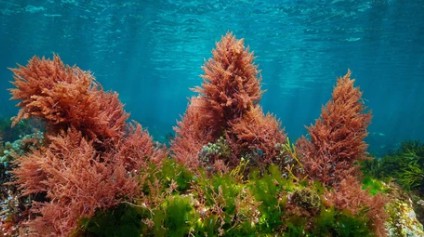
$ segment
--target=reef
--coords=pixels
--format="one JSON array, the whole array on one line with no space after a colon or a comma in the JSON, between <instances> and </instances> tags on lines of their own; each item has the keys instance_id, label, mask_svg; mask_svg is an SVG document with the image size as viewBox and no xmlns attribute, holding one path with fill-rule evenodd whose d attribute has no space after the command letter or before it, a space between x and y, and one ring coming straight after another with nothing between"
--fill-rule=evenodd
<instances>
[{"instance_id":1,"label":"reef","mask_svg":"<svg viewBox=\"0 0 424 237\"><path fill-rule=\"evenodd\" d=\"M261 80L252 52L231 33L227 33L216 45L211 58L204 65L203 83L193 90L198 94L191 98L186 111L175 128L175 137L168 148L155 142L139 123L128 121L129 114L125 110L116 93L104 91L92 74L77 67L64 64L57 54L51 59L34 57L25 65L12 69L14 76L11 99L18 100L19 112L12 120L12 125L17 126L25 121L34 121L41 129L33 135L24 136L14 142L0 142L2 190L1 234L5 236L362 236L407 236L423 233L418 205L422 202L424 183L421 175L423 151L421 145L410 145L388 158L376 160L367 153L367 145L364 141L371 118L363 103L361 90L356 87L349 71L337 80L332 96L314 125L308 127L309 134L292 144L275 115L264 113L259 103L263 92L260 87ZM395 174L385 173L387 167L398 169ZM411 191L415 191L415 201L411 201Z\"/></svg>"}]
</instances>

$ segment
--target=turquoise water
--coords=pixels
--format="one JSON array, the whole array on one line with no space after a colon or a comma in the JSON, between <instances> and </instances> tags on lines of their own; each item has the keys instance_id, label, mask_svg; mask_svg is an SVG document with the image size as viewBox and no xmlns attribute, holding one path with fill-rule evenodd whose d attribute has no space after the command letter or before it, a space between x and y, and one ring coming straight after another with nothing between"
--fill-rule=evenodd
<instances>
[{"instance_id":1,"label":"turquoise water","mask_svg":"<svg viewBox=\"0 0 424 237\"><path fill-rule=\"evenodd\" d=\"M53 52L59 54L65 63L78 66L93 73L105 89L117 91L134 119L142 123L158 141L165 142L172 133L172 128L185 110L189 97L194 94L188 89L201 84L202 64L208 59L215 44L227 31L231 31L254 51L262 77L262 88L266 91L261 102L263 108L279 117L292 140L306 133L304 125L310 125L319 115L321 107L329 99L337 77L345 74L350 68L357 84L364 91L364 101L373 114L368 141L372 152L381 153L392 149L405 139L424 139L424 1L389 0L385 1L340 1L258 1L165 1L159 0L137 1L79 1L75 0L49 1L0 1L0 100L2 104L0 116L13 116L17 110L6 89L11 87L12 75L8 68L25 63L34 55L52 57Z\"/></svg>"}]
</instances>

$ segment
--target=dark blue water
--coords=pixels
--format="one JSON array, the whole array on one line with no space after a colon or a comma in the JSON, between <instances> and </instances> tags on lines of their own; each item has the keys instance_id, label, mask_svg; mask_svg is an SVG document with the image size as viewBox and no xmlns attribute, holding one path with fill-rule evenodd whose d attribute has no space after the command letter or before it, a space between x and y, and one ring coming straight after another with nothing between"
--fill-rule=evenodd
<instances>
[{"instance_id":1,"label":"dark blue water","mask_svg":"<svg viewBox=\"0 0 424 237\"><path fill-rule=\"evenodd\" d=\"M368 139L371 151L378 153L392 149L405 139L416 139L424 141L424 0L351 1L295 1L283 0L171 1L155 0L135 1L80 1L76 0L48 1L0 1L0 97L1 105L0 116L10 116L15 114L14 102L8 100L10 96L6 90L13 77L7 68L26 63L33 55L51 57L53 52L59 54L65 62L92 71L105 89L118 91L133 119L142 123L158 141L164 141L185 110L189 97L194 94L188 89L201 84L201 66L210 56L216 41L229 30L240 38L245 38L245 42L255 53L257 63L262 72L264 95L261 103L265 110L273 113L279 118L291 138L295 139L306 132L304 125L310 125L319 115L321 107L329 99L337 77L345 74L348 69L352 70L356 82L364 92L364 101L373 114L373 118Z\"/></svg>"}]
</instances>

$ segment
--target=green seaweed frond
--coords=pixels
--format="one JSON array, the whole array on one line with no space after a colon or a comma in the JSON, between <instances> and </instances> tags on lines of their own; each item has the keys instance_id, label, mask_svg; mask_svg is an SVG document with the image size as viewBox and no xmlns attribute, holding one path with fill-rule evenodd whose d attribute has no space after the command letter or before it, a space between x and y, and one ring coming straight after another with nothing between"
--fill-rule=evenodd
<instances>
[{"instance_id":1,"label":"green seaweed frond","mask_svg":"<svg viewBox=\"0 0 424 237\"><path fill-rule=\"evenodd\" d=\"M374 196L381 193L387 193L389 190L389 188L381 181L377 179L375 179L369 176L367 176L363 179L362 184L362 189L366 190L373 196Z\"/></svg>"},{"instance_id":2,"label":"green seaweed frond","mask_svg":"<svg viewBox=\"0 0 424 237\"><path fill-rule=\"evenodd\" d=\"M414 161L409 163L407 168L405 168L397 173L398 178L398 182L405 188L408 190L412 190L417 188L420 186L424 185L424 167L419 166L417 162L418 161Z\"/></svg>"},{"instance_id":3,"label":"green seaweed frond","mask_svg":"<svg viewBox=\"0 0 424 237\"><path fill-rule=\"evenodd\" d=\"M390 181L392 180L396 182L406 190L411 191L417 191L424 195L424 144L414 141L409 141L403 143L396 151L379 159L375 159L364 163L364 173L373 177L386 181Z\"/></svg>"},{"instance_id":4,"label":"green seaweed frond","mask_svg":"<svg viewBox=\"0 0 424 237\"><path fill-rule=\"evenodd\" d=\"M71 236L84 236L107 237L125 236L128 237L139 237L141 234L141 226L142 212L140 208L133 205L121 204L111 209L98 211L91 219L83 218L80 222L80 226Z\"/></svg>"},{"instance_id":5,"label":"green seaweed frond","mask_svg":"<svg viewBox=\"0 0 424 237\"><path fill-rule=\"evenodd\" d=\"M291 143L289 137L287 137L287 139L285 143L281 144L281 148L282 152L286 155L285 162L286 165L285 168L289 175L289 177L296 181L299 181L299 179L295 174L297 169L298 170L302 173L303 173L304 166L298 157L295 144Z\"/></svg>"},{"instance_id":6,"label":"green seaweed frond","mask_svg":"<svg viewBox=\"0 0 424 237\"><path fill-rule=\"evenodd\" d=\"M240 160L240 162L235 168L230 171L230 175L238 180L243 180L245 174L248 167L250 161L248 159L244 159L243 156Z\"/></svg>"}]
</instances>

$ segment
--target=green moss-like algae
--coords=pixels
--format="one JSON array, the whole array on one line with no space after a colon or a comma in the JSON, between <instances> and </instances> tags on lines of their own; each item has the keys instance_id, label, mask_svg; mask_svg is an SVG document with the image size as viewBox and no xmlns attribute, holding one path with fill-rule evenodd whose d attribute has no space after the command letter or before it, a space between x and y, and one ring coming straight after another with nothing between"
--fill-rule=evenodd
<instances>
[{"instance_id":1,"label":"green moss-like algae","mask_svg":"<svg viewBox=\"0 0 424 237\"><path fill-rule=\"evenodd\" d=\"M115 209L97 213L92 219L83 221L79 235L92 237L97 236L107 237L122 236L272 236L374 236L365 212L354 216L342 210L338 210L322 204L323 187L317 183L309 185L283 177L277 166L270 166L268 172L258 172L252 171L248 177L232 172L225 174L208 175L204 172L194 173L168 158L160 166L150 165L141 175L145 184L142 188L141 198L133 203L119 206ZM309 213L307 217L303 213Z\"/></svg>"}]
</instances>

